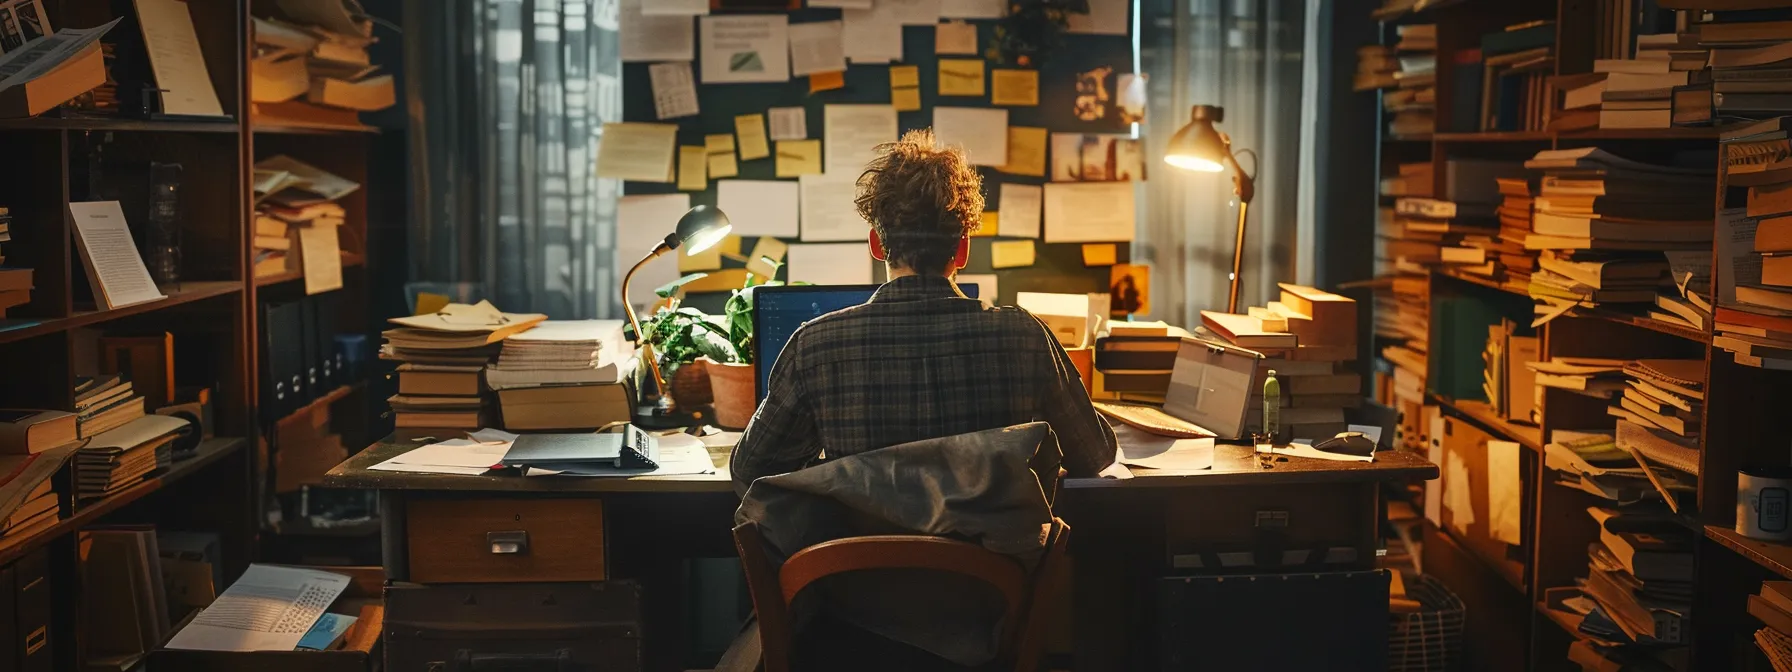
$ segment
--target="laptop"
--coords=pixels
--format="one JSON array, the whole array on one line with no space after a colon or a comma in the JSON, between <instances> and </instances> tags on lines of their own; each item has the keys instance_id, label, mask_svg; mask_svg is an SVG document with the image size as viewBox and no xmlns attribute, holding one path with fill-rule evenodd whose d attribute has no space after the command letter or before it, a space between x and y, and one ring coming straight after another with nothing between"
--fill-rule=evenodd
<instances>
[{"instance_id":1,"label":"laptop","mask_svg":"<svg viewBox=\"0 0 1792 672\"><path fill-rule=\"evenodd\" d=\"M868 302L880 285L795 285L791 286L763 286L754 290L754 306L752 316L754 328L754 360L757 364L756 401L762 403L769 391L769 377L778 356L796 330L804 323L825 314ZM978 298L978 284L959 284L960 291L969 298Z\"/></svg>"}]
</instances>

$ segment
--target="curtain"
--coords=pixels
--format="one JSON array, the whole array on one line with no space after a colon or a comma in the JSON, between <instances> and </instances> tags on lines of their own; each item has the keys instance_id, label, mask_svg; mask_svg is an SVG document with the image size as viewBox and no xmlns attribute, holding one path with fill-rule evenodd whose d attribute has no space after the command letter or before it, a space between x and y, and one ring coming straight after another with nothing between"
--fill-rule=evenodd
<instances>
[{"instance_id":1,"label":"curtain","mask_svg":"<svg viewBox=\"0 0 1792 672\"><path fill-rule=\"evenodd\" d=\"M1301 136L1302 84L1306 0L1139 0L1138 36L1141 71L1148 74L1149 98L1147 117L1140 130L1152 157L1163 157L1171 137L1188 119L1193 105L1221 105L1226 113L1218 129L1231 137L1234 151L1250 149L1257 157L1241 156L1238 163L1256 175L1256 194L1250 205L1241 284L1240 308L1276 299L1276 283L1294 281ZM1230 174L1188 173L1159 162L1145 185L1134 260L1152 264L1152 317L1183 325L1199 323L1199 310L1223 310L1227 302L1237 211Z\"/></svg>"},{"instance_id":2,"label":"curtain","mask_svg":"<svg viewBox=\"0 0 1792 672\"><path fill-rule=\"evenodd\" d=\"M603 123L622 119L616 0L413 0L406 5L409 34L445 36L406 58L415 104L410 113L417 165L428 166L412 189L417 215L411 225L417 251L411 278L419 282L478 283L478 293L509 312L540 312L559 320L620 316L612 260L619 182L594 177L594 161Z\"/></svg>"}]
</instances>

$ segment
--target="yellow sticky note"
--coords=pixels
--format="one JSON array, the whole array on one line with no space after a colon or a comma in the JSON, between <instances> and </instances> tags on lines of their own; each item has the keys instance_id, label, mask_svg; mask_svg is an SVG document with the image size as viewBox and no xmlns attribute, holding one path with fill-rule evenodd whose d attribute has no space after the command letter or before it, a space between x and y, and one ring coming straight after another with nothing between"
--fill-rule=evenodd
<instances>
[{"instance_id":1,"label":"yellow sticky note","mask_svg":"<svg viewBox=\"0 0 1792 672\"><path fill-rule=\"evenodd\" d=\"M764 158L770 155L766 133L766 123L764 114L736 115L735 122L740 160L754 160Z\"/></svg>"},{"instance_id":2,"label":"yellow sticky note","mask_svg":"<svg viewBox=\"0 0 1792 672\"><path fill-rule=\"evenodd\" d=\"M829 73L815 73L810 75L810 93L812 94L824 91L844 88L844 72L833 72Z\"/></svg>"},{"instance_id":3,"label":"yellow sticky note","mask_svg":"<svg viewBox=\"0 0 1792 672\"><path fill-rule=\"evenodd\" d=\"M792 141L777 141L776 177L784 178L795 177L808 174L822 174L822 141L818 139Z\"/></svg>"},{"instance_id":4,"label":"yellow sticky note","mask_svg":"<svg viewBox=\"0 0 1792 672\"><path fill-rule=\"evenodd\" d=\"M1042 177L1046 174L1047 160L1047 143L1048 133L1046 128L1012 126L1008 127L1008 151L1007 164L999 167L1000 171L1012 174Z\"/></svg>"},{"instance_id":5,"label":"yellow sticky note","mask_svg":"<svg viewBox=\"0 0 1792 672\"><path fill-rule=\"evenodd\" d=\"M742 241L740 236L736 235L730 235L726 237L715 246L720 252L724 256L732 259L744 261L741 251L741 247Z\"/></svg>"},{"instance_id":6,"label":"yellow sticky note","mask_svg":"<svg viewBox=\"0 0 1792 672\"><path fill-rule=\"evenodd\" d=\"M1081 249L1085 267L1110 266L1117 263L1117 245L1110 243L1103 244L1084 244Z\"/></svg>"},{"instance_id":7,"label":"yellow sticky note","mask_svg":"<svg viewBox=\"0 0 1792 672\"><path fill-rule=\"evenodd\" d=\"M767 236L762 236L758 240L748 258L746 265L747 270L768 279L774 278L777 266L782 262L789 246L775 237Z\"/></svg>"},{"instance_id":8,"label":"yellow sticky note","mask_svg":"<svg viewBox=\"0 0 1792 672\"><path fill-rule=\"evenodd\" d=\"M995 105L1010 106L1038 106L1039 85L1038 72L1033 70L1003 69L996 69L991 72L991 103Z\"/></svg>"},{"instance_id":9,"label":"yellow sticky note","mask_svg":"<svg viewBox=\"0 0 1792 672\"><path fill-rule=\"evenodd\" d=\"M711 134L705 136L706 151L711 154L726 152L732 153L735 149L734 136L731 134Z\"/></svg>"},{"instance_id":10,"label":"yellow sticky note","mask_svg":"<svg viewBox=\"0 0 1792 672\"><path fill-rule=\"evenodd\" d=\"M982 214L981 220L977 228L973 229L969 235L972 237L991 237L997 235L999 214L994 211L989 211L985 210Z\"/></svg>"},{"instance_id":11,"label":"yellow sticky note","mask_svg":"<svg viewBox=\"0 0 1792 672\"><path fill-rule=\"evenodd\" d=\"M1014 240L1012 241L996 241L991 243L992 268L1000 269L1005 268L1028 267L1034 265L1036 256L1035 240Z\"/></svg>"},{"instance_id":12,"label":"yellow sticky note","mask_svg":"<svg viewBox=\"0 0 1792 672\"><path fill-rule=\"evenodd\" d=\"M677 255L677 267L681 275L697 272L715 271L721 268L722 259L720 246L712 246L708 249L691 255L683 254L683 250L675 251Z\"/></svg>"},{"instance_id":13,"label":"yellow sticky note","mask_svg":"<svg viewBox=\"0 0 1792 672\"><path fill-rule=\"evenodd\" d=\"M921 109L921 99L919 91L919 83L918 66L908 65L906 66L891 66L889 70L891 82L892 96L892 106L898 111L915 111Z\"/></svg>"},{"instance_id":14,"label":"yellow sticky note","mask_svg":"<svg viewBox=\"0 0 1792 672\"><path fill-rule=\"evenodd\" d=\"M440 294L421 292L416 297L415 315L427 315L439 312L451 302L450 297Z\"/></svg>"},{"instance_id":15,"label":"yellow sticky note","mask_svg":"<svg viewBox=\"0 0 1792 672\"><path fill-rule=\"evenodd\" d=\"M738 166L735 154L730 151L725 153L713 153L708 155L708 167L707 171L710 177L719 179L736 177L738 173Z\"/></svg>"},{"instance_id":16,"label":"yellow sticky note","mask_svg":"<svg viewBox=\"0 0 1792 672\"><path fill-rule=\"evenodd\" d=\"M707 189L707 152L705 146L681 146L679 150L679 164L677 184L678 189L684 191L701 191Z\"/></svg>"},{"instance_id":17,"label":"yellow sticky note","mask_svg":"<svg viewBox=\"0 0 1792 672\"><path fill-rule=\"evenodd\" d=\"M984 61L967 59L940 59L939 64L939 96L981 96L985 94L984 71Z\"/></svg>"}]
</instances>

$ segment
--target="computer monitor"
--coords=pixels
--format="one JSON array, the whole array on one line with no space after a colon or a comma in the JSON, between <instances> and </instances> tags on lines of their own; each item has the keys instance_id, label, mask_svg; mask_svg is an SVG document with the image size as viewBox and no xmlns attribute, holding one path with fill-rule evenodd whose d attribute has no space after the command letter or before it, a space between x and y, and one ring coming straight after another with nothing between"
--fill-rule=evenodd
<instances>
[{"instance_id":1,"label":"computer monitor","mask_svg":"<svg viewBox=\"0 0 1792 672\"><path fill-rule=\"evenodd\" d=\"M795 285L760 287L754 290L754 360L756 364L756 401L763 401L769 390L769 378L778 355L801 325L821 315L868 302L879 285ZM958 287L968 298L978 298L978 285L966 283Z\"/></svg>"}]
</instances>

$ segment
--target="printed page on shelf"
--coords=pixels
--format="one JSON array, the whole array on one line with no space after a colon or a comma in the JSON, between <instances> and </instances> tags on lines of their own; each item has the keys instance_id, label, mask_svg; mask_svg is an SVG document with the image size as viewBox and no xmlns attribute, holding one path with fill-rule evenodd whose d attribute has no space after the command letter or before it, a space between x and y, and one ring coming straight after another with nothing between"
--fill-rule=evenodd
<instances>
[{"instance_id":1,"label":"printed page on shelf","mask_svg":"<svg viewBox=\"0 0 1792 672\"><path fill-rule=\"evenodd\" d=\"M348 576L319 570L252 564L245 573L166 644L168 649L228 651L292 651L327 609L351 582Z\"/></svg>"},{"instance_id":2,"label":"printed page on shelf","mask_svg":"<svg viewBox=\"0 0 1792 672\"><path fill-rule=\"evenodd\" d=\"M340 250L339 227L333 224L314 222L300 227L298 233L300 241L302 266L304 271L305 291L309 295L343 288L342 260Z\"/></svg>"},{"instance_id":3,"label":"printed page on shelf","mask_svg":"<svg viewBox=\"0 0 1792 672\"><path fill-rule=\"evenodd\" d=\"M221 117L225 116L210 77L187 4L179 0L134 0L140 27L162 101L162 113L173 115Z\"/></svg>"},{"instance_id":4,"label":"printed page on shelf","mask_svg":"<svg viewBox=\"0 0 1792 672\"><path fill-rule=\"evenodd\" d=\"M121 207L117 201L77 202L69 204L76 244L100 308L107 310L166 298L154 283L140 255Z\"/></svg>"}]
</instances>

